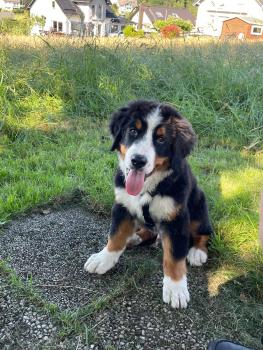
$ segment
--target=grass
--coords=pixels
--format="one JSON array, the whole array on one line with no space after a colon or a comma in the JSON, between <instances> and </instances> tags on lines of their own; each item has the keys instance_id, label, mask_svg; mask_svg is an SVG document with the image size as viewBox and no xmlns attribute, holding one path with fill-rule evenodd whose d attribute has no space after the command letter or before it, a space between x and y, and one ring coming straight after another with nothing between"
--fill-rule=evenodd
<instances>
[{"instance_id":1,"label":"grass","mask_svg":"<svg viewBox=\"0 0 263 350\"><path fill-rule=\"evenodd\" d=\"M261 62L263 48L261 44L251 43L187 42L125 41L121 40L99 41L57 38L44 39L4 37L0 39L0 223L4 223L21 213L40 204L47 203L73 192L77 188L85 192L88 202L109 214L113 199L112 178L117 165L116 155L109 153L110 139L107 127L110 113L127 101L138 98L155 99L172 103L191 121L199 137L199 145L189 160L200 184L207 194L212 219L216 234L212 244L214 258L210 276L209 287L212 294L217 292L223 284L232 282L233 290L251 300L263 298L263 258L257 241L259 194L263 186L263 115L262 111L263 69Z\"/></svg>"}]
</instances>

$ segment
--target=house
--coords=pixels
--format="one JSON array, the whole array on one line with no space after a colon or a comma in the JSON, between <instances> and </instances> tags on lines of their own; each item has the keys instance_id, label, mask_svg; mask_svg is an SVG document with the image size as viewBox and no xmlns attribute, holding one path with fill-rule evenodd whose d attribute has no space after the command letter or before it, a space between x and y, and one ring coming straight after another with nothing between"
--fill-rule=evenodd
<instances>
[{"instance_id":1,"label":"house","mask_svg":"<svg viewBox=\"0 0 263 350\"><path fill-rule=\"evenodd\" d=\"M223 39L229 38L246 39L259 40L263 40L263 20L260 20L255 18L239 16L234 18L223 21L223 25L221 34L220 38Z\"/></svg>"},{"instance_id":2,"label":"house","mask_svg":"<svg viewBox=\"0 0 263 350\"><path fill-rule=\"evenodd\" d=\"M79 34L93 36L106 36L106 4L105 0L81 0L77 1L67 0L33 0L29 6L31 16L37 16L45 18L45 24L43 30L46 32L52 32L54 33L75 35Z\"/></svg>"},{"instance_id":3,"label":"house","mask_svg":"<svg viewBox=\"0 0 263 350\"><path fill-rule=\"evenodd\" d=\"M0 9L2 10L6 10L11 11L15 9L19 9L21 7L20 2L20 0L0 0Z\"/></svg>"},{"instance_id":4,"label":"house","mask_svg":"<svg viewBox=\"0 0 263 350\"><path fill-rule=\"evenodd\" d=\"M123 14L127 13L132 12L132 10L138 6L138 1L136 0L119 0L119 2L118 4L120 13Z\"/></svg>"},{"instance_id":5,"label":"house","mask_svg":"<svg viewBox=\"0 0 263 350\"><path fill-rule=\"evenodd\" d=\"M106 35L111 36L117 36L124 28L128 23L127 19L125 17L117 16L114 13L111 9L110 6L107 6L106 9Z\"/></svg>"},{"instance_id":6,"label":"house","mask_svg":"<svg viewBox=\"0 0 263 350\"><path fill-rule=\"evenodd\" d=\"M261 19L263 20L263 0L198 0L194 2L194 6L198 6L198 9L196 23L196 28L201 34L218 37L222 34L221 33L224 20L225 21L232 18L243 16Z\"/></svg>"},{"instance_id":7,"label":"house","mask_svg":"<svg viewBox=\"0 0 263 350\"><path fill-rule=\"evenodd\" d=\"M170 16L190 21L193 25L195 23L195 19L193 15L185 8L181 9L175 8L170 7L160 6L140 5L137 9L135 9L131 17L131 21L136 24L137 29L142 29L147 32L154 31L154 22L157 20L165 20Z\"/></svg>"}]
</instances>

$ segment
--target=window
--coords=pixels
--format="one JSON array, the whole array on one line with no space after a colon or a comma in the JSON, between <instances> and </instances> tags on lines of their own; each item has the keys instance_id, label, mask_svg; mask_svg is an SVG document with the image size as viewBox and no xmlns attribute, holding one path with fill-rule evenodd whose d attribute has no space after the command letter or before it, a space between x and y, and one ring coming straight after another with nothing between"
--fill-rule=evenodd
<instances>
[{"instance_id":1,"label":"window","mask_svg":"<svg viewBox=\"0 0 263 350\"><path fill-rule=\"evenodd\" d=\"M57 25L57 21L53 21L53 31L56 32L57 32L58 26Z\"/></svg>"},{"instance_id":2,"label":"window","mask_svg":"<svg viewBox=\"0 0 263 350\"><path fill-rule=\"evenodd\" d=\"M101 19L102 17L102 5L99 5L98 8L98 18Z\"/></svg>"},{"instance_id":3,"label":"window","mask_svg":"<svg viewBox=\"0 0 263 350\"><path fill-rule=\"evenodd\" d=\"M263 27L259 26L254 26L256 25L252 26L251 33L253 35L262 35L263 31Z\"/></svg>"},{"instance_id":4,"label":"window","mask_svg":"<svg viewBox=\"0 0 263 350\"><path fill-rule=\"evenodd\" d=\"M94 17L96 12L96 9L95 5L92 5L92 17Z\"/></svg>"},{"instance_id":5,"label":"window","mask_svg":"<svg viewBox=\"0 0 263 350\"><path fill-rule=\"evenodd\" d=\"M53 21L53 32L62 32L63 30L63 23L61 22Z\"/></svg>"},{"instance_id":6,"label":"window","mask_svg":"<svg viewBox=\"0 0 263 350\"><path fill-rule=\"evenodd\" d=\"M110 28L110 33L118 33L119 29L118 25L116 24L112 24Z\"/></svg>"},{"instance_id":7,"label":"window","mask_svg":"<svg viewBox=\"0 0 263 350\"><path fill-rule=\"evenodd\" d=\"M55 8L55 1L52 1L52 8Z\"/></svg>"}]
</instances>

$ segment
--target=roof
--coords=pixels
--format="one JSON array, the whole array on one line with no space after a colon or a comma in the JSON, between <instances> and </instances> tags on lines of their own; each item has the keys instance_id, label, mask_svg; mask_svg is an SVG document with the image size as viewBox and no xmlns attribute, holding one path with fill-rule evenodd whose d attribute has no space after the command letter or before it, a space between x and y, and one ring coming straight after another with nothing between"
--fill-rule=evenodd
<instances>
[{"instance_id":1,"label":"roof","mask_svg":"<svg viewBox=\"0 0 263 350\"><path fill-rule=\"evenodd\" d=\"M234 17L230 19L228 19L222 22L224 22L229 21L234 19L235 18L236 18L240 19L249 24L255 25L259 25L263 26L263 20L251 17L245 16L236 16L238 17Z\"/></svg>"},{"instance_id":2,"label":"roof","mask_svg":"<svg viewBox=\"0 0 263 350\"><path fill-rule=\"evenodd\" d=\"M149 18L152 23L153 23L157 20L165 20L170 16L172 16L187 20L194 24L195 22L195 17L191 14L189 10L185 9L186 8L180 9L171 7L159 6L152 6L142 5L133 13L133 17L138 11L141 11L145 13Z\"/></svg>"},{"instance_id":3,"label":"roof","mask_svg":"<svg viewBox=\"0 0 263 350\"><path fill-rule=\"evenodd\" d=\"M56 2L67 17L69 15L74 15L83 16L83 14L80 9L79 9L77 5L75 5L73 1L69 0L55 0ZM32 0L28 6L28 8L31 8L33 4L34 4L36 0Z\"/></svg>"},{"instance_id":4,"label":"roof","mask_svg":"<svg viewBox=\"0 0 263 350\"><path fill-rule=\"evenodd\" d=\"M110 7L111 6L106 6L106 18L116 19L118 18L115 14Z\"/></svg>"},{"instance_id":5,"label":"roof","mask_svg":"<svg viewBox=\"0 0 263 350\"><path fill-rule=\"evenodd\" d=\"M199 5L204 1L206 0L195 0L193 3L194 6L198 6ZM259 5L263 6L263 0L254 0L259 3Z\"/></svg>"}]
</instances>

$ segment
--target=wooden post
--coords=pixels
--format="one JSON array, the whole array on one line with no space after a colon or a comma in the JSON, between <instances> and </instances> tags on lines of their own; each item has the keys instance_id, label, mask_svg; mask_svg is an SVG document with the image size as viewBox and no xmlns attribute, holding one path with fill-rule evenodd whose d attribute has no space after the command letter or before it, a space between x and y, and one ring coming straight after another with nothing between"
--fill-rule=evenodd
<instances>
[{"instance_id":1,"label":"wooden post","mask_svg":"<svg viewBox=\"0 0 263 350\"><path fill-rule=\"evenodd\" d=\"M261 195L260 208L259 215L260 219L258 220L260 221L259 226L259 238L261 243L262 249L263 247L263 192L262 190Z\"/></svg>"}]
</instances>

